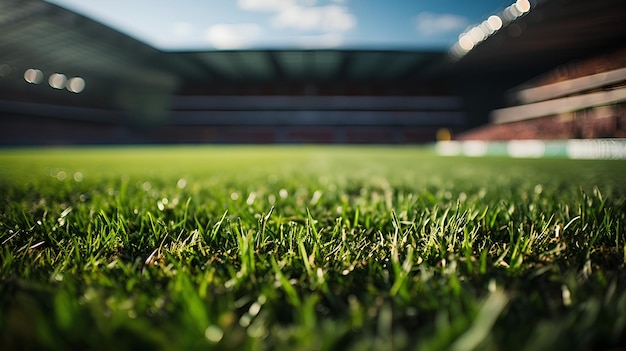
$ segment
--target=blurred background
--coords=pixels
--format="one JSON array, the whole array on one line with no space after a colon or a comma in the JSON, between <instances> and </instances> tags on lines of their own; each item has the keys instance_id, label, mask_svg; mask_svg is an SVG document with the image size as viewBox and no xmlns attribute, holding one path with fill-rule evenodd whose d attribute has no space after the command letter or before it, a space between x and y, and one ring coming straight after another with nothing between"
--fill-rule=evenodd
<instances>
[{"instance_id":1,"label":"blurred background","mask_svg":"<svg viewBox=\"0 0 626 351\"><path fill-rule=\"evenodd\" d=\"M565 140L626 137L626 2L622 0L520 0L444 1L308 0L156 1L0 0L0 145L32 145L187 143L340 143L417 144L445 141ZM452 144L447 152L456 152Z\"/></svg>"}]
</instances>

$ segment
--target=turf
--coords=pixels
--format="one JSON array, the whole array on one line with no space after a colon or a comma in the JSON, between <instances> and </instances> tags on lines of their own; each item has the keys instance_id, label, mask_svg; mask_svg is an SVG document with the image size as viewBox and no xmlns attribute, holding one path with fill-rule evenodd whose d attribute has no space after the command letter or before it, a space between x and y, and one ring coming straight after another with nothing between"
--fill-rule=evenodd
<instances>
[{"instance_id":1,"label":"turf","mask_svg":"<svg viewBox=\"0 0 626 351\"><path fill-rule=\"evenodd\" d=\"M626 226L626 161L436 157L430 148L403 147L210 147L18 149L0 151L0 349L172 350L214 349L219 350L582 350L626 348L626 242L624 238Z\"/></svg>"}]
</instances>

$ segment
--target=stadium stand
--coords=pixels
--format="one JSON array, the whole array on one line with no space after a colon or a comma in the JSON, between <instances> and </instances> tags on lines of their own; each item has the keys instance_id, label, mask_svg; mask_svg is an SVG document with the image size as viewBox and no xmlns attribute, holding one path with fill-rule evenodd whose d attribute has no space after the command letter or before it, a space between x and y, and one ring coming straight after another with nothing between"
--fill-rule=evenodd
<instances>
[{"instance_id":1,"label":"stadium stand","mask_svg":"<svg viewBox=\"0 0 626 351\"><path fill-rule=\"evenodd\" d=\"M506 108L494 110L491 115L492 124L463 134L458 139L465 140L553 139L600 138L626 138L626 50L620 50L609 55L603 55L584 61L562 66L532 81L510 90L508 95L514 105Z\"/></svg>"}]
</instances>

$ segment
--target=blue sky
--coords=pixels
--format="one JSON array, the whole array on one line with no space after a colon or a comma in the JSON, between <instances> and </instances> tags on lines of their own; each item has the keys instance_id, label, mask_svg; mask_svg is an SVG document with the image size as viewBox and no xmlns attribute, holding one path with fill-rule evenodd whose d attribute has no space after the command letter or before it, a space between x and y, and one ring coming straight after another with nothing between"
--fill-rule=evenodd
<instances>
[{"instance_id":1,"label":"blue sky","mask_svg":"<svg viewBox=\"0 0 626 351\"><path fill-rule=\"evenodd\" d=\"M446 49L451 47L465 29L482 21L493 14L512 4L512 0L311 0L77 0L46 0L52 3L85 15L160 49L167 50L275 49L288 48L425 49Z\"/></svg>"}]
</instances>

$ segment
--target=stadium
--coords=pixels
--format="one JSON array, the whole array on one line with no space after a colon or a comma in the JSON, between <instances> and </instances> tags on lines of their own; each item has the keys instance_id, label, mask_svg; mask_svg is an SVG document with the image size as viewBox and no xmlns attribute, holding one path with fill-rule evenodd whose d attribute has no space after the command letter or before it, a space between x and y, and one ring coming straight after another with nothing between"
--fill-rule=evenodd
<instances>
[{"instance_id":1,"label":"stadium","mask_svg":"<svg viewBox=\"0 0 626 351\"><path fill-rule=\"evenodd\" d=\"M446 128L461 139L511 139L513 135L525 139L612 138L624 136L623 82L624 54L623 4L620 0L590 4L584 1L541 1L523 14L515 6L502 11L498 30L490 29L488 19L472 28L450 50L387 50L329 49L237 50L164 52L85 17L44 1L3 1L1 74L2 143L6 145L102 144L119 143L422 143L435 141L438 129Z\"/></svg>"},{"instance_id":2,"label":"stadium","mask_svg":"<svg viewBox=\"0 0 626 351\"><path fill-rule=\"evenodd\" d=\"M491 0L468 2L345 0L259 0L150 2L146 1L0 0L0 350L17 350L620 350L626 348L626 86L626 3L622 0ZM191 42L194 25L210 23L199 46ZM395 29L409 28L408 38Z\"/></svg>"}]
</instances>

